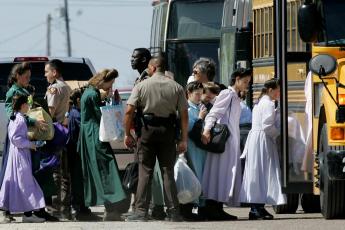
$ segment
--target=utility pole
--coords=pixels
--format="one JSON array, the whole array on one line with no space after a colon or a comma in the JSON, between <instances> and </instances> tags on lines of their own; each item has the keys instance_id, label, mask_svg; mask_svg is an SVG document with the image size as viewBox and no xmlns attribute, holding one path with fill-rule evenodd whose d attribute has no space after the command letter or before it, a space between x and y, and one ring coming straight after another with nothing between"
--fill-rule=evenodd
<instances>
[{"instance_id":1,"label":"utility pole","mask_svg":"<svg viewBox=\"0 0 345 230\"><path fill-rule=\"evenodd\" d=\"M71 57L72 53L71 55L71 46L70 31L69 24L68 7L68 0L64 0L64 15L66 27L66 31L67 47L67 51L68 57Z\"/></svg>"},{"instance_id":2,"label":"utility pole","mask_svg":"<svg viewBox=\"0 0 345 230\"><path fill-rule=\"evenodd\" d=\"M51 22L52 18L50 14L48 14L47 19L47 40L46 55L49 56L51 55Z\"/></svg>"}]
</instances>

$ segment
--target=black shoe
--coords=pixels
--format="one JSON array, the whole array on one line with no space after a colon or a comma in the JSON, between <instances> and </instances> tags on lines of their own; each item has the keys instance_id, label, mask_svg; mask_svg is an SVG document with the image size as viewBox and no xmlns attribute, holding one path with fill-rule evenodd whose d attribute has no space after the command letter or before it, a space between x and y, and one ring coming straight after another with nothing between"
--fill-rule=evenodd
<instances>
[{"instance_id":1,"label":"black shoe","mask_svg":"<svg viewBox=\"0 0 345 230\"><path fill-rule=\"evenodd\" d=\"M249 220L271 220L273 219L273 215L270 214L266 209L262 208L257 208L259 209L252 209L249 213Z\"/></svg>"},{"instance_id":2,"label":"black shoe","mask_svg":"<svg viewBox=\"0 0 345 230\"><path fill-rule=\"evenodd\" d=\"M59 220L58 218L51 215L43 209L40 210L36 212L33 213L38 217L43 218L48 222L58 222Z\"/></svg>"},{"instance_id":3,"label":"black shoe","mask_svg":"<svg viewBox=\"0 0 345 230\"><path fill-rule=\"evenodd\" d=\"M127 222L147 222L148 220L147 215L136 212L133 213L133 214L126 217L125 220Z\"/></svg>"},{"instance_id":4,"label":"black shoe","mask_svg":"<svg viewBox=\"0 0 345 230\"><path fill-rule=\"evenodd\" d=\"M62 212L61 212L59 216L60 218L60 220L66 221L74 219L72 217L72 215L70 211L64 211Z\"/></svg>"},{"instance_id":5,"label":"black shoe","mask_svg":"<svg viewBox=\"0 0 345 230\"><path fill-rule=\"evenodd\" d=\"M239 218L236 216L232 215L228 213L223 210L220 212L220 215L219 220L227 221L228 220L236 220Z\"/></svg>"},{"instance_id":6,"label":"black shoe","mask_svg":"<svg viewBox=\"0 0 345 230\"><path fill-rule=\"evenodd\" d=\"M83 212L79 211L77 212L76 212L75 216L75 220L78 221L101 221L102 219L102 218L98 216L91 212Z\"/></svg>"},{"instance_id":7,"label":"black shoe","mask_svg":"<svg viewBox=\"0 0 345 230\"><path fill-rule=\"evenodd\" d=\"M259 211L263 217L264 220L272 220L274 218L273 215L268 212L265 208L261 208L260 210L259 208Z\"/></svg>"},{"instance_id":8,"label":"black shoe","mask_svg":"<svg viewBox=\"0 0 345 230\"><path fill-rule=\"evenodd\" d=\"M167 215L164 210L164 207L162 206L154 206L152 210L151 216L150 217L155 220L164 220L167 216Z\"/></svg>"},{"instance_id":9,"label":"black shoe","mask_svg":"<svg viewBox=\"0 0 345 230\"><path fill-rule=\"evenodd\" d=\"M171 209L169 210L168 208L167 212L167 216L165 220L173 222L181 222L183 221L183 217L182 217L177 209Z\"/></svg>"}]
</instances>

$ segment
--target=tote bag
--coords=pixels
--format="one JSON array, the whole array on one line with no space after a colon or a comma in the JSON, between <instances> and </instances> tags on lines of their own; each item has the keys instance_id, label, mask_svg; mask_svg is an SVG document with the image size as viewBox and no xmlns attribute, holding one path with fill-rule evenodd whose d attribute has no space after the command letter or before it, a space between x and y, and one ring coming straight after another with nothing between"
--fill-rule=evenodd
<instances>
[{"instance_id":1,"label":"tote bag","mask_svg":"<svg viewBox=\"0 0 345 230\"><path fill-rule=\"evenodd\" d=\"M48 113L41 107L36 107L38 108L30 109L27 114L28 116L37 120L44 120L47 124L47 129L43 130L44 129L40 129L35 126L29 126L28 129L28 136L30 140L52 140L54 136L54 132L55 130L54 128L52 119Z\"/></svg>"},{"instance_id":2,"label":"tote bag","mask_svg":"<svg viewBox=\"0 0 345 230\"><path fill-rule=\"evenodd\" d=\"M124 137L124 128L123 124L124 110L122 104L118 104L120 105L114 105L104 106L100 108L102 114L100 123L99 136L99 140L103 142L108 142L118 140L122 140Z\"/></svg>"},{"instance_id":3,"label":"tote bag","mask_svg":"<svg viewBox=\"0 0 345 230\"><path fill-rule=\"evenodd\" d=\"M226 143L230 135L230 132L226 124L220 124L216 122L210 131L211 136L210 141L207 145L203 144L201 140L201 136L203 131L203 120L199 119L200 120L196 121L194 125L188 135L191 139L196 145L198 147L207 151L211 153L220 154L224 152ZM229 114L230 112L231 105L232 103L232 98L229 105Z\"/></svg>"}]
</instances>

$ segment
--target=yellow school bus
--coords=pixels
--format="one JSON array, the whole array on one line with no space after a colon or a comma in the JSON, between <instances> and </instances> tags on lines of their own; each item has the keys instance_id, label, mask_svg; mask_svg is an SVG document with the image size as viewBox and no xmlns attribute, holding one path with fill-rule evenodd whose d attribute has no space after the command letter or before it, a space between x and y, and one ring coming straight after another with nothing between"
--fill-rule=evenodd
<instances>
[{"instance_id":1,"label":"yellow school bus","mask_svg":"<svg viewBox=\"0 0 345 230\"><path fill-rule=\"evenodd\" d=\"M308 152L308 131L306 113L306 103L305 90L306 78L309 71L308 63L311 57L311 45L302 41L298 32L298 15L299 9L303 4L305 0L288 0L283 3L272 0L253 0L252 6L253 28L253 88L254 94L253 99L256 100L265 81L273 77L281 78L276 71L277 49L277 44L283 43L286 51L284 58L286 65L286 94L279 105L287 104L284 112L286 116L286 132L281 133L287 137L286 144L282 142L281 155L282 176L283 184L283 192L287 194L287 205L274 206L275 213L292 213L296 211L300 202L305 212L320 212L320 206L318 193L313 193L313 166L313 160L312 153ZM277 22L275 12L280 4L284 4L284 14L285 24L284 29L281 27L276 28ZM281 29L281 38L277 39L277 33Z\"/></svg>"},{"instance_id":2,"label":"yellow school bus","mask_svg":"<svg viewBox=\"0 0 345 230\"><path fill-rule=\"evenodd\" d=\"M312 99L313 107L312 105L313 151L315 151L313 177L313 194L320 194L321 214L328 219L345 217L345 138L344 134L345 126L345 85L345 74L344 70L345 60L345 25L342 19L345 8L345 1L337 0L306 0L298 14L300 30L300 35L303 40L312 44L312 58L309 65L312 73L311 80Z\"/></svg>"}]
</instances>

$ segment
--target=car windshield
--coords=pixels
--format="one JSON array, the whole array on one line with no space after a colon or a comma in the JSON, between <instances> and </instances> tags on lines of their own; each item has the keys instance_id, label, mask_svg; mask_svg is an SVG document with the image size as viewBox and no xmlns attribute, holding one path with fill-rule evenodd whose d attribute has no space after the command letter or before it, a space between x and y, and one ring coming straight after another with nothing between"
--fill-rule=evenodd
<instances>
[{"instance_id":1,"label":"car windshield","mask_svg":"<svg viewBox=\"0 0 345 230\"><path fill-rule=\"evenodd\" d=\"M328 1L323 1L322 8L323 8L323 12L324 32L324 41L320 43L326 44L325 43L330 46L345 46L345 24L341 19L341 18L344 14L345 8L345 1L343 0L326 0Z\"/></svg>"},{"instance_id":2,"label":"car windshield","mask_svg":"<svg viewBox=\"0 0 345 230\"><path fill-rule=\"evenodd\" d=\"M90 69L87 64L81 63L70 63L64 62L64 68L63 77L65 81L72 81L70 80L79 81L86 81L90 79L93 75ZM31 62L31 67L32 67L30 83L32 85L35 87L35 95L38 97L44 97L48 84L46 79L44 75L44 70L45 62ZM6 93L8 89L7 84L9 75L12 68L16 63L0 63L0 101L5 101Z\"/></svg>"}]
</instances>

